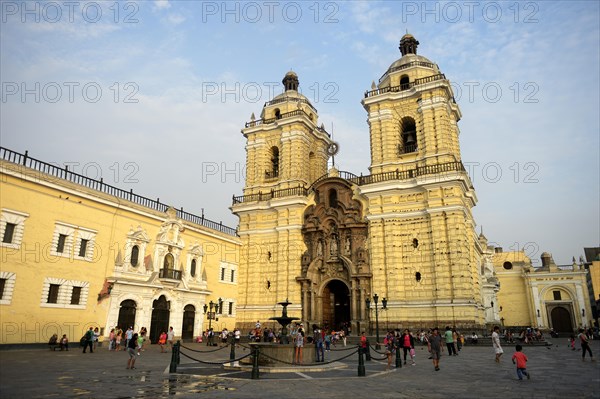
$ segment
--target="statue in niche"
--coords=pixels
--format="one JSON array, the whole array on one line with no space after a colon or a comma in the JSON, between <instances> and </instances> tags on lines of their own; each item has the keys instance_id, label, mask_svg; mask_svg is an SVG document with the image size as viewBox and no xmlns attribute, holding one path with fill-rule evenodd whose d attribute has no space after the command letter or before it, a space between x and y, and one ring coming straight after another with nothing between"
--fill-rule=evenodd
<instances>
[{"instance_id":1,"label":"statue in niche","mask_svg":"<svg viewBox=\"0 0 600 399\"><path fill-rule=\"evenodd\" d=\"M336 235L333 235L331 239L330 246L330 255L334 256L337 255L338 250L337 237Z\"/></svg>"},{"instance_id":2,"label":"statue in niche","mask_svg":"<svg viewBox=\"0 0 600 399\"><path fill-rule=\"evenodd\" d=\"M323 247L322 240L319 239L317 245L317 256L322 256L323 254Z\"/></svg>"},{"instance_id":3,"label":"statue in niche","mask_svg":"<svg viewBox=\"0 0 600 399\"><path fill-rule=\"evenodd\" d=\"M346 236L344 249L346 254L350 254L351 250L351 239L349 235L347 236Z\"/></svg>"}]
</instances>

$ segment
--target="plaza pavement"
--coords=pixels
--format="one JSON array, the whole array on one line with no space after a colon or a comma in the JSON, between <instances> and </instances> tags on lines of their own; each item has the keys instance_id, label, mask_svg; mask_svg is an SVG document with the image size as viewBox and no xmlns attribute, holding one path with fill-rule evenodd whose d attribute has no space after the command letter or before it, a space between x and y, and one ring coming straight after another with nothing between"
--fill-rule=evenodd
<instances>
[{"instance_id":1,"label":"plaza pavement","mask_svg":"<svg viewBox=\"0 0 600 399\"><path fill-rule=\"evenodd\" d=\"M372 353L374 360L365 364L366 377L357 377L357 354L343 361L348 368L311 373L298 366L298 371L273 374L261 372L259 380L251 380L249 371L227 370L217 365L196 363L182 355L177 374L169 376L168 370L171 354L161 352L159 347L152 345L138 357L135 370L125 369L128 356L125 352L109 352L104 348L98 348L94 354L82 354L80 348L73 348L68 352L41 350L0 350L0 398L261 398L282 397L305 398L501 398L600 398L600 362L581 361L581 351L572 351L567 347L566 339L559 339L550 347L537 346L524 348L524 353L529 357L528 368L532 375L532 380L518 381L510 358L515 349L513 345L504 344L505 354L500 364L495 363L491 346L465 346L457 357L443 356L440 363L441 371L434 371L425 347L416 346L416 366L409 365L387 372L385 362L374 359L383 355ZM229 348L214 352L206 352L209 348L201 344L185 344L185 346L202 352L182 351L190 356L208 362L224 362L229 360ZM346 355L352 351L333 351L326 354L326 361ZM600 357L600 341L592 341L592 349L596 357ZM235 356L239 357L249 352L238 349Z\"/></svg>"}]
</instances>

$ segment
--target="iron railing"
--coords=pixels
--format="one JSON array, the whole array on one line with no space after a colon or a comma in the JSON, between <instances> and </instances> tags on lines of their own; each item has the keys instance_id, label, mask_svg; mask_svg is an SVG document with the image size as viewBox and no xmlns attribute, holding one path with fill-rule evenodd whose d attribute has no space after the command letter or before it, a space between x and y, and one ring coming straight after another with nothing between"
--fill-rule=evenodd
<instances>
[{"instance_id":1,"label":"iron railing","mask_svg":"<svg viewBox=\"0 0 600 399\"><path fill-rule=\"evenodd\" d=\"M414 61L405 64L390 68L385 73L379 80L380 83L387 75L396 71L410 68L416 66L420 66L429 68L433 69L435 66L435 64L427 62L421 61Z\"/></svg>"},{"instance_id":2,"label":"iron railing","mask_svg":"<svg viewBox=\"0 0 600 399\"><path fill-rule=\"evenodd\" d=\"M159 272L159 278L164 278L176 280L181 280L182 278L182 271L174 269L162 268Z\"/></svg>"},{"instance_id":3,"label":"iron railing","mask_svg":"<svg viewBox=\"0 0 600 399\"><path fill-rule=\"evenodd\" d=\"M456 161L447 163L415 167L417 168L402 171L398 170L380 173L364 176L362 175L358 176L352 173L343 171L339 171L339 177L357 185L364 185L394 180L406 180L426 175L449 172L467 173L461 161ZM302 187L280 190L271 190L270 192L238 196L233 196L233 205L240 203L262 201L289 196L306 196L314 187L319 182L329 177L329 175L325 174L314 181L309 188Z\"/></svg>"},{"instance_id":4,"label":"iron railing","mask_svg":"<svg viewBox=\"0 0 600 399\"><path fill-rule=\"evenodd\" d=\"M368 91L365 92L365 98L372 97L377 95L386 93L391 92L398 92L408 90L416 86L440 80L446 80L445 75L440 73L435 75L417 79L412 82L406 83L401 84L396 86L390 86Z\"/></svg>"},{"instance_id":5,"label":"iron railing","mask_svg":"<svg viewBox=\"0 0 600 399\"><path fill-rule=\"evenodd\" d=\"M102 177L98 180L70 171L67 165L63 168L56 165L38 160L29 156L27 151L23 154L8 149L0 146L0 159L29 168L42 173L55 177L113 196L124 199L147 208L161 212L165 212L169 207L168 205L160 202L159 197L155 200L134 193L132 189L128 191L104 183ZM176 210L178 218L233 236L237 236L237 229L223 225L222 222L216 222L187 212L182 209Z\"/></svg>"}]
</instances>

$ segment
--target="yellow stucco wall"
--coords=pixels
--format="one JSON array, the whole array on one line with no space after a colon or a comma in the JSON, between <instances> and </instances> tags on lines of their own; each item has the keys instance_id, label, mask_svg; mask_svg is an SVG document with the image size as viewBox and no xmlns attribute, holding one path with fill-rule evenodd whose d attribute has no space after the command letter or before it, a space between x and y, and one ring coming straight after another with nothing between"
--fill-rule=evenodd
<instances>
[{"instance_id":1,"label":"yellow stucco wall","mask_svg":"<svg viewBox=\"0 0 600 399\"><path fill-rule=\"evenodd\" d=\"M124 258L127 236L131 229L140 227L147 232L151 240L145 255L153 254L153 241L166 217L165 213L156 211L50 176L17 165L2 161L0 165L2 171L0 205L4 213L14 211L29 214L24 223L22 241L19 248L0 246L3 275L14 274L14 283L10 291L10 303L0 303L0 316L1 322L0 343L46 342L53 333L67 334L72 341L77 340L90 325L105 328L110 310L108 297L99 298L107 279L115 276L115 262ZM237 284L219 283L222 262L237 266L239 253L239 239L186 221L183 236L186 246L195 242L202 246L204 254L198 273L205 273L208 289L202 296L206 301L237 297ZM75 286L86 285L85 298L80 299L85 305L71 306L69 288L62 285L59 291L59 304L46 304L48 292L43 283L49 278L58 285L71 281ZM57 223L73 231L73 247L64 251L70 254L65 257L52 253L56 246ZM94 234L93 255L89 260L78 257L77 244L81 237L80 233ZM235 327L235 316L223 317L219 326ZM175 268L185 268L185 248ZM203 302L194 304L197 312L201 312Z\"/></svg>"}]
</instances>

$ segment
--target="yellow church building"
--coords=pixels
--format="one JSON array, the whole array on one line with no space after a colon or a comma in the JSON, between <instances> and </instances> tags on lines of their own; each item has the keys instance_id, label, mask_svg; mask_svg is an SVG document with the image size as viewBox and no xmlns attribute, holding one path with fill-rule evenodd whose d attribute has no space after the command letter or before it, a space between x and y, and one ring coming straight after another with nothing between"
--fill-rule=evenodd
<instances>
[{"instance_id":1,"label":"yellow church building","mask_svg":"<svg viewBox=\"0 0 600 399\"><path fill-rule=\"evenodd\" d=\"M104 339L112 328L147 327L152 342L171 325L177 337L190 341L208 327L251 330L259 320L264 324L282 312L278 303L289 299L288 313L308 328L313 324L335 329L346 327L354 334L374 332L377 323L383 328L422 328L451 325L467 331L489 329L491 325L528 326L565 331L591 324L593 295L587 289L600 283L600 261L557 267L549 254L542 255L542 268L534 268L524 252L504 252L489 245L484 233L477 235L472 210L477 203L476 192L462 162L458 123L462 117L450 83L436 63L417 53L419 42L408 33L400 41L400 56L361 99L366 112L370 142L369 174L364 176L338 170L332 161L339 147L320 122L316 107L299 91L300 77L291 70L282 80L284 91L265 104L258 118L253 114L241 130L246 150L246 179L242 194L233 198L231 210L240 220L235 229L85 176L0 147L0 345L45 342L54 333L76 340L91 326L98 327Z\"/></svg>"}]
</instances>

